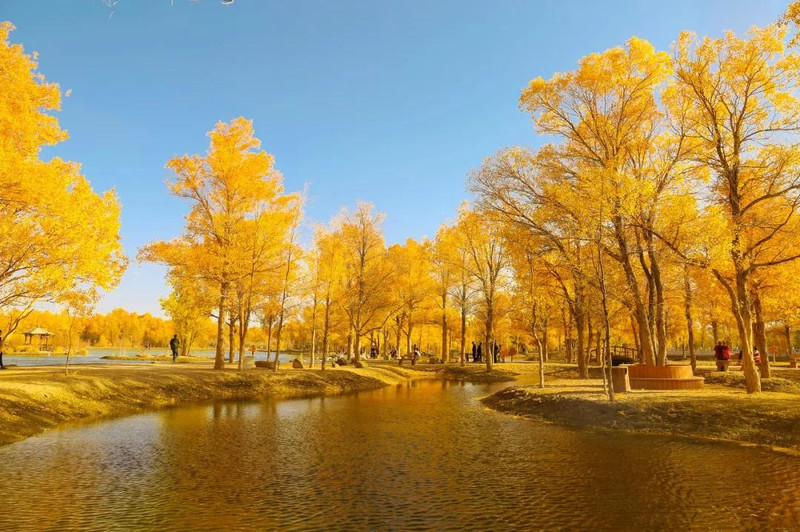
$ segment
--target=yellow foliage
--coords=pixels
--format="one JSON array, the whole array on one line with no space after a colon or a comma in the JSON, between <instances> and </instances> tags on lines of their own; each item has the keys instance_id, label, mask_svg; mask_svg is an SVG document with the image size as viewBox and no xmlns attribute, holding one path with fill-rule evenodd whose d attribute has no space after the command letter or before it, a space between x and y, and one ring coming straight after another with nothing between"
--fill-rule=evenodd
<instances>
[{"instance_id":1,"label":"yellow foliage","mask_svg":"<svg viewBox=\"0 0 800 532\"><path fill-rule=\"evenodd\" d=\"M15 328L37 301L48 301L86 309L96 300L100 291L115 288L127 264L120 241L120 205L113 191L100 195L94 192L77 164L57 158L46 161L40 159L41 147L65 140L68 134L61 129L56 118L46 112L60 109L61 97L58 85L46 82L44 76L37 72L37 63L17 44L11 44L8 39L14 25L6 22L0 24L0 174L0 283L0 308L10 310L15 317L8 322L11 329Z\"/></svg>"}]
</instances>

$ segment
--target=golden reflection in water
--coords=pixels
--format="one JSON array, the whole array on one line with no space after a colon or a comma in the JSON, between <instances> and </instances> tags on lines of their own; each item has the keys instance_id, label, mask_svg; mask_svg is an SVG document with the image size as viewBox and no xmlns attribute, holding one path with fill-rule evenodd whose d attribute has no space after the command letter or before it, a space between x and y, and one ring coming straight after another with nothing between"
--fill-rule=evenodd
<instances>
[{"instance_id":1,"label":"golden reflection in water","mask_svg":"<svg viewBox=\"0 0 800 532\"><path fill-rule=\"evenodd\" d=\"M573 432L484 410L477 398L487 394L492 386L427 381L349 396L255 403L225 403L176 409L58 431L0 449L0 496L13 512L0 513L0 529L105 530L236 530L299 529L306 530L461 529L506 530L567 529L649 530L790 528L800 527L800 459L759 450L659 438ZM721 502L712 493L748 493L748 505L731 498Z\"/></svg>"}]
</instances>

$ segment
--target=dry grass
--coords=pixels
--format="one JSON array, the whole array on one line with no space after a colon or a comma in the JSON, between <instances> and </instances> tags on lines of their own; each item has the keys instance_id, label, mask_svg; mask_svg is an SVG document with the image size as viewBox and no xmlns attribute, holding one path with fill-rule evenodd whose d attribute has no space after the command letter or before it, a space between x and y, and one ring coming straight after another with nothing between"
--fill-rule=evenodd
<instances>
[{"instance_id":1,"label":"dry grass","mask_svg":"<svg viewBox=\"0 0 800 532\"><path fill-rule=\"evenodd\" d=\"M255 369L240 372L236 370L212 371L209 364L165 365L85 365L73 367L67 375L62 367L19 367L0 372L0 444L6 444L33 435L67 421L115 416L187 403L217 400L240 400L257 399L269 396L294 397L337 394L374 389L432 375L405 368L330 369L324 372L317 370L282 370L277 372Z\"/></svg>"},{"instance_id":2,"label":"dry grass","mask_svg":"<svg viewBox=\"0 0 800 532\"><path fill-rule=\"evenodd\" d=\"M642 432L739 441L800 450L800 394L793 377L783 376L764 381L766 389L779 389L783 391L765 391L759 394L749 395L744 392L742 375L712 373L704 389L696 391L637 391L617 395L615 403L610 403L602 391L602 381L595 379L580 381L569 379L550 379L546 388L542 390L535 386L517 386L505 389L482 400L487 406L511 414L556 423L578 429L620 430L630 432Z\"/></svg>"}]
</instances>

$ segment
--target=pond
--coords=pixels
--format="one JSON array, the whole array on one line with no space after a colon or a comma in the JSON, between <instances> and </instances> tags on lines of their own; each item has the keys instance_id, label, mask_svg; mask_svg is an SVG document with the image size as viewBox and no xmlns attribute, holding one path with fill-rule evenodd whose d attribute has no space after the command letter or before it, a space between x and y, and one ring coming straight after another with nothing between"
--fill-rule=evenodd
<instances>
[{"instance_id":1,"label":"pond","mask_svg":"<svg viewBox=\"0 0 800 532\"><path fill-rule=\"evenodd\" d=\"M1 448L0 529L80 530L386 530L530 530L579 529L583 530L792 529L800 528L800 459L761 448L656 437L577 432L501 414L483 408L478 398L499 386L426 381L349 396L192 406L56 430Z\"/></svg>"}]
</instances>

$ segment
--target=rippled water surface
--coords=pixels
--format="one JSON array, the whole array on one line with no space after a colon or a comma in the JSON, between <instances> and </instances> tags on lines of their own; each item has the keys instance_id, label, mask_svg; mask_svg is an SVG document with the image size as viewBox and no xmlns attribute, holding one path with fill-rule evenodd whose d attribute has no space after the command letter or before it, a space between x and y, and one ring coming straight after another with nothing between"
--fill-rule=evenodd
<instances>
[{"instance_id":1,"label":"rippled water surface","mask_svg":"<svg viewBox=\"0 0 800 532\"><path fill-rule=\"evenodd\" d=\"M345 397L188 407L60 430L0 448L0 529L77 530L379 530L430 529L513 530L663 530L800 529L800 459L762 449L650 437L581 433L514 418L483 409L477 398L492 390L487 386L427 382Z\"/></svg>"}]
</instances>

